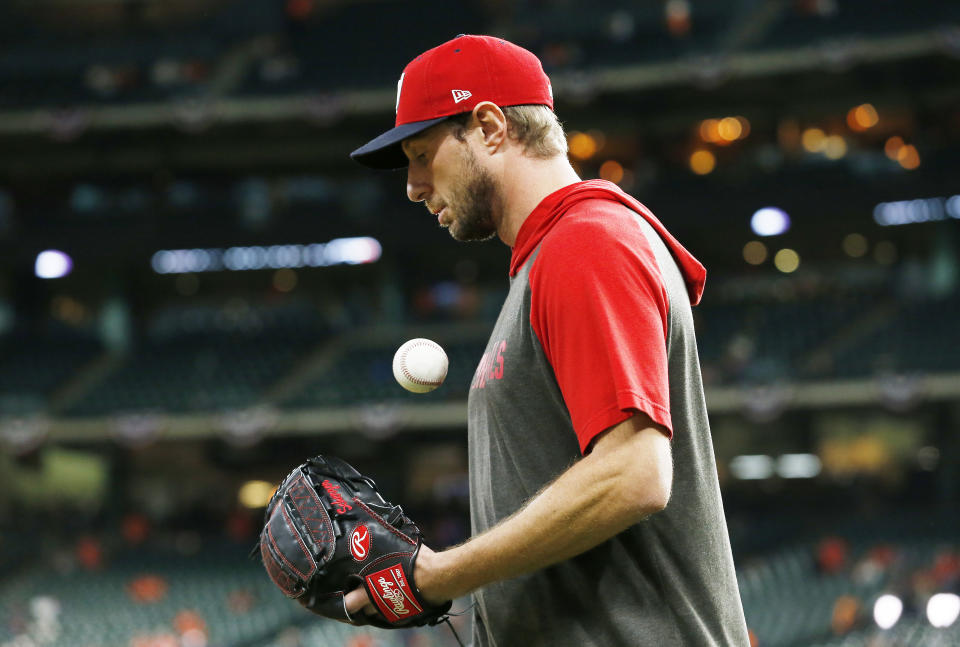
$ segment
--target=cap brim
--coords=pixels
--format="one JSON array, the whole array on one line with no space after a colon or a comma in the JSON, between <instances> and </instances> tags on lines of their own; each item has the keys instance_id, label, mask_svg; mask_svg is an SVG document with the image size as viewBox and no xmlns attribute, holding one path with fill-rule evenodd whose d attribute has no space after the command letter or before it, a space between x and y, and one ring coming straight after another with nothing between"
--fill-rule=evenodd
<instances>
[{"instance_id":1,"label":"cap brim","mask_svg":"<svg viewBox=\"0 0 960 647\"><path fill-rule=\"evenodd\" d=\"M359 163L370 168L379 169L400 169L408 166L408 160L401 147L401 142L405 139L421 132L432 126L450 118L447 116L404 124L387 131L351 153L350 157Z\"/></svg>"}]
</instances>

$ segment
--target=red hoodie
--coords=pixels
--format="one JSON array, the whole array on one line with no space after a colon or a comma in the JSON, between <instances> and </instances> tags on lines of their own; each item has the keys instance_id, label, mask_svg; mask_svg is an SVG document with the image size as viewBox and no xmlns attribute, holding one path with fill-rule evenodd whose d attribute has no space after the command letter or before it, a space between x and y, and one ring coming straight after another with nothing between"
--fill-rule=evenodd
<instances>
[{"instance_id":1,"label":"red hoodie","mask_svg":"<svg viewBox=\"0 0 960 647\"><path fill-rule=\"evenodd\" d=\"M585 200L595 199L619 202L644 217L654 228L668 246L679 266L687 284L691 305L697 305L702 297L706 275L704 266L677 241L647 207L612 183L604 180L587 180L563 188L547 196L531 213L520 228L512 253L510 275L514 275L552 227L571 207Z\"/></svg>"},{"instance_id":2,"label":"red hoodie","mask_svg":"<svg viewBox=\"0 0 960 647\"><path fill-rule=\"evenodd\" d=\"M520 228L512 254L510 273L514 277L539 247L539 251L529 271L531 325L553 370L584 453L596 434L626 419L636 411L642 411L657 423L672 431L666 341L668 333L669 301L656 258L633 212L645 218L660 236L675 259L684 278L690 303L695 306L702 296L706 270L643 205L611 183L598 179L570 185L548 196L531 213Z\"/></svg>"}]
</instances>

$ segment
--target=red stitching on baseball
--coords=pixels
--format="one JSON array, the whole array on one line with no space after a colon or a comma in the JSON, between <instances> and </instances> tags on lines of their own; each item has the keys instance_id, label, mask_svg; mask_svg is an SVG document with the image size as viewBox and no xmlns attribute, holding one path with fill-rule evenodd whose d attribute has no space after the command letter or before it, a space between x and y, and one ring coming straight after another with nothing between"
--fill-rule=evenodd
<instances>
[{"instance_id":1,"label":"red stitching on baseball","mask_svg":"<svg viewBox=\"0 0 960 647\"><path fill-rule=\"evenodd\" d=\"M415 377L407 371L406 361L407 353L414 348L422 346L433 349L435 346L441 350L443 349L434 343L427 343L420 341L407 346L403 351L400 360L400 366L403 374L407 379L416 384L425 385L438 386L442 384L442 380L432 381L423 380Z\"/></svg>"}]
</instances>

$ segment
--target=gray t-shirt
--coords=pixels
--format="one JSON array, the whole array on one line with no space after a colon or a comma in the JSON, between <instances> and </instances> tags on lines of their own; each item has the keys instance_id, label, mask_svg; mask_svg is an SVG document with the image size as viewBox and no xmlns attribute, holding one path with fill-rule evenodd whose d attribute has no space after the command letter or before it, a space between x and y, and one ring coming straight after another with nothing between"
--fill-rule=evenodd
<instances>
[{"instance_id":1,"label":"gray t-shirt","mask_svg":"<svg viewBox=\"0 0 960 647\"><path fill-rule=\"evenodd\" d=\"M653 358L637 357L636 362L662 363L665 374L663 392L625 389L611 400L623 403L622 420L638 408L672 430L673 478L671 498L666 508L579 556L531 574L491 584L475 592L474 647L744 646L749 645L721 500L700 373L691 309L691 289L702 289L702 278L683 274L697 262L664 231L647 210L607 182L591 181L568 187L548 197L526 220L515 247L510 290L470 389L468 412L472 532L479 534L506 518L582 456L597 423L608 427L604 413L589 411L597 392L578 393L563 355L568 346L540 338L561 322L549 320L552 309L539 303L553 287L562 295L566 286L551 286L551 275L536 276L537 295L531 288L531 273L548 265L545 255L568 248L559 237L589 235L589 249L599 249L603 259L606 245L643 247L655 269L643 281L650 284L664 318ZM587 363L585 380L609 370L605 362ZM612 268L630 286L630 272L644 271L633 266ZM605 330L597 330L592 345L614 344ZM568 308L593 308L590 298L581 304L574 289Z\"/></svg>"}]
</instances>

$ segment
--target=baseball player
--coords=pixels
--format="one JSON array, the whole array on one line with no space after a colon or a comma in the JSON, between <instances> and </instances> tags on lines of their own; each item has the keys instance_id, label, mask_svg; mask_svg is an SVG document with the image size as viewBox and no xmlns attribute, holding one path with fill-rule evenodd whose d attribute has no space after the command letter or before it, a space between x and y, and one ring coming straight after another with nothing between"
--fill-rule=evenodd
<instances>
[{"instance_id":1,"label":"baseball player","mask_svg":"<svg viewBox=\"0 0 960 647\"><path fill-rule=\"evenodd\" d=\"M482 240L495 235L512 249L509 292L469 391L468 414L472 538L460 545L436 553L423 546L415 563L413 580L424 598L440 603L472 592L475 646L744 646L749 644L720 496L691 314L704 288L705 269L642 204L604 180L581 181L566 157L566 138L554 114L551 85L535 55L503 39L464 34L416 57L404 70L398 83L396 126L350 154L357 161L372 168L407 168L407 196L425 207L456 240ZM375 612L362 588L345 596L347 614Z\"/></svg>"}]
</instances>

